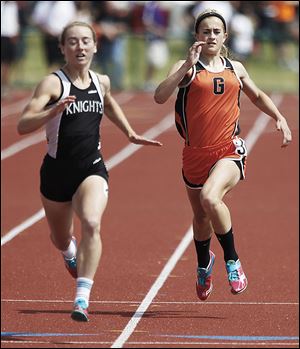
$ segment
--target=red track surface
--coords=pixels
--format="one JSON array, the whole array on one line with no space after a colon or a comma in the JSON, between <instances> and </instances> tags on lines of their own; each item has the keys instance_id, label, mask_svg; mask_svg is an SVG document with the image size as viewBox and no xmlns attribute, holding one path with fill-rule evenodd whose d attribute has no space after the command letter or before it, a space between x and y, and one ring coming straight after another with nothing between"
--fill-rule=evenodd
<instances>
[{"instance_id":1,"label":"red track surface","mask_svg":"<svg viewBox=\"0 0 300 349\"><path fill-rule=\"evenodd\" d=\"M50 242L48 228L44 217L2 247L1 332L17 332L34 333L36 336L10 336L2 338L1 348L44 347L110 347L121 334L190 226L192 216L181 177L181 154L182 142L174 127L157 137L165 145L161 148L143 147L110 171L110 198L102 226L103 254L92 292L90 310L91 320L88 324L76 323L69 318L76 285L68 275L61 258ZM126 342L123 347L299 347L297 339L267 340L266 336L298 337L298 118L297 111L298 99L294 96L284 96L280 109L288 120L293 132L293 143L286 149L280 149L281 138L271 121L249 155L246 181L241 182L228 196L226 201L231 209L237 249L249 281L248 289L242 295L232 296L227 283L221 248L214 238L211 246L217 257L214 269L214 292L206 303L199 302L194 289L196 260L193 243L189 246ZM2 210L1 237L41 209L39 194L39 169L45 150L45 143L38 143L2 161ZM157 123L172 110L174 101L161 106L154 103L151 95L138 93L122 106L131 123L138 132L143 133ZM103 155L108 159L127 145L127 141L117 128L105 120L102 129ZM2 150L22 139L16 132L16 110L1 120ZM246 99L242 98L241 126L243 138L247 135L259 113ZM4 103L3 111L8 111L23 95L19 94L12 101ZM249 341L234 336L251 336ZM81 234L76 220L78 239ZM46 332L49 336L37 336Z\"/></svg>"}]
</instances>

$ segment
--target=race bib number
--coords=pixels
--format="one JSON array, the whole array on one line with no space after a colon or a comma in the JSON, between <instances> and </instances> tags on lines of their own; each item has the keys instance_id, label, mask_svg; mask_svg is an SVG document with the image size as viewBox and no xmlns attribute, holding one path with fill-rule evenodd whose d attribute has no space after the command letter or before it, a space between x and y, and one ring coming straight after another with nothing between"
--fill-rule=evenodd
<instances>
[{"instance_id":1,"label":"race bib number","mask_svg":"<svg viewBox=\"0 0 300 349\"><path fill-rule=\"evenodd\" d=\"M234 144L236 149L235 148L235 153L238 155L242 156L246 156L247 155L247 151L246 147L245 142L243 139L239 138L235 138L233 141Z\"/></svg>"}]
</instances>

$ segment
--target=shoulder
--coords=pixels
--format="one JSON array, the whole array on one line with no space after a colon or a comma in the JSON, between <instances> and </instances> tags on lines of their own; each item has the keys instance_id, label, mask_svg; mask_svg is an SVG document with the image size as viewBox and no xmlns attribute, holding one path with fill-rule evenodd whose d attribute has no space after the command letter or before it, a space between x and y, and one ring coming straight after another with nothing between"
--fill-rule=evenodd
<instances>
[{"instance_id":1,"label":"shoulder","mask_svg":"<svg viewBox=\"0 0 300 349\"><path fill-rule=\"evenodd\" d=\"M49 95L51 99L56 100L54 99L60 98L59 97L61 93L61 83L59 77L55 74L52 73L44 77L37 86L35 90L35 95Z\"/></svg>"},{"instance_id":2,"label":"shoulder","mask_svg":"<svg viewBox=\"0 0 300 349\"><path fill-rule=\"evenodd\" d=\"M241 62L237 61L232 61L231 59L230 63L231 62L239 78L242 79L248 76L248 74L244 66Z\"/></svg>"},{"instance_id":3,"label":"shoulder","mask_svg":"<svg viewBox=\"0 0 300 349\"><path fill-rule=\"evenodd\" d=\"M109 76L96 73L96 75L99 81L100 86L103 96L104 100L104 104L106 107L110 105L112 103L113 99L112 95L111 94L111 85Z\"/></svg>"},{"instance_id":4,"label":"shoulder","mask_svg":"<svg viewBox=\"0 0 300 349\"><path fill-rule=\"evenodd\" d=\"M243 90L250 99L252 100L256 99L260 92L259 88L258 88L253 80L252 80L243 64L237 61L232 61L233 64L236 72L243 85Z\"/></svg>"},{"instance_id":5,"label":"shoulder","mask_svg":"<svg viewBox=\"0 0 300 349\"><path fill-rule=\"evenodd\" d=\"M43 110L48 105L52 104L60 98L61 92L61 83L59 77L53 74L50 74L45 77L38 83L30 100L25 108L23 113L30 112L39 112Z\"/></svg>"},{"instance_id":6,"label":"shoulder","mask_svg":"<svg viewBox=\"0 0 300 349\"><path fill-rule=\"evenodd\" d=\"M109 76L107 75L101 74L94 72L96 75L99 81L100 85L102 91L104 96L108 93L110 92L111 85Z\"/></svg>"},{"instance_id":7,"label":"shoulder","mask_svg":"<svg viewBox=\"0 0 300 349\"><path fill-rule=\"evenodd\" d=\"M58 86L60 86L60 79L56 74L52 73L43 78L40 83L42 85L46 85L46 86L51 88L52 85L52 89L54 89Z\"/></svg>"}]
</instances>

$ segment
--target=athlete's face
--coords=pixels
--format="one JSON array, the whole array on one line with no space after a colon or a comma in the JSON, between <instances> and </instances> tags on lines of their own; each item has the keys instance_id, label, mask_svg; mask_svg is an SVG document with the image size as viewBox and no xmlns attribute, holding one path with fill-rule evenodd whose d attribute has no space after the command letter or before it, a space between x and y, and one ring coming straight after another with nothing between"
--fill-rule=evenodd
<instances>
[{"instance_id":1,"label":"athlete's face","mask_svg":"<svg viewBox=\"0 0 300 349\"><path fill-rule=\"evenodd\" d=\"M96 43L94 42L93 35L91 31L88 27L80 26L73 26L67 30L64 44L61 47L62 52L65 56L65 60L70 64L81 65L85 65L90 64L94 54L97 50Z\"/></svg>"},{"instance_id":2,"label":"athlete's face","mask_svg":"<svg viewBox=\"0 0 300 349\"><path fill-rule=\"evenodd\" d=\"M218 54L220 52L221 48L227 37L227 33L225 33L223 24L222 20L217 17L212 16L204 19L200 22L196 35L197 41L204 41L208 44L202 46L202 51L207 54L214 55Z\"/></svg>"}]
</instances>

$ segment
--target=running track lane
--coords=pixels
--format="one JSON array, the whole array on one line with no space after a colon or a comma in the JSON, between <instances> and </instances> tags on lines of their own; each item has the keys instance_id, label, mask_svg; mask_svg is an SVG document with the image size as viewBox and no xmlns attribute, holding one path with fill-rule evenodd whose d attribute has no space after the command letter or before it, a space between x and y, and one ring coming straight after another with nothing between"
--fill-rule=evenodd
<instances>
[{"instance_id":1,"label":"running track lane","mask_svg":"<svg viewBox=\"0 0 300 349\"><path fill-rule=\"evenodd\" d=\"M128 300L133 299L136 303L125 304L120 302L116 304L95 303L95 314L92 314L94 326L91 322L87 328L82 328L76 332L100 334L102 342L106 337L116 338L116 334L124 327L136 309L137 304L143 299L146 291L155 279L163 266L177 245L190 222L190 214L178 169L180 165L178 138L174 130L166 133L161 138L165 145L163 152L153 159L153 151L144 149L133 156L126 165L121 165L111 173L111 206L107 212L103 226L103 239L106 246L98 276L97 287L92 298L99 301L107 299ZM218 317L209 309L213 304L202 309L204 304L191 304L194 314L183 304L155 304L148 310L133 336L126 345L130 345L136 336L143 337L144 342L167 342L172 339L173 347L183 339L184 334L197 337L192 330L199 328L202 313L207 311L207 327L215 326ZM53 283L49 281L54 278L54 292L50 292L51 298L71 300L73 296L68 287L61 287L62 281L66 274L56 275L62 264L57 258L44 233L38 231L46 229L45 221L30 229L30 236L20 237L14 241L14 251L18 241L26 248L20 249L21 255L25 254L34 255L35 250L32 241L38 241L41 263L46 266L53 261L46 271L37 266L34 277L26 275L30 285L25 291L17 277L21 275L19 262L10 272L10 279L16 277L15 284L10 293L21 298L43 299L42 295L49 295L49 289L53 289ZM17 302L12 306L17 313L19 325L14 320L10 329L28 330L28 318L34 314L33 321L41 324L39 331L34 327L34 322L30 325L32 332L58 332L57 319L68 333L70 303L45 304L31 303L26 304ZM196 301L193 288L194 280L194 254L191 246L159 294L158 299ZM215 269L215 285L220 284L219 288L215 287L212 301L228 299L224 291L227 287L222 269L221 257ZM95 342L94 336L85 338L67 338L67 341ZM228 305L216 305L215 312L221 317L220 312L228 312ZM242 296L257 299L258 294L254 293L249 294L250 289ZM163 163L164 169L154 177L149 175L161 168ZM154 331L153 324L159 323L159 332ZM50 338L51 342L62 342L66 340L57 339ZM261 325L257 328L252 330L252 334L261 329ZM282 296L273 293L276 301ZM173 328L173 333L166 333L166 329ZM134 197L136 201L126 200L129 196ZM222 330L227 331L223 318ZM162 202L166 197L170 199L166 203ZM249 306L241 304L240 307L248 308ZM150 275L145 270L149 270L154 273ZM235 193L230 200L235 201ZM106 235L104 226L108 226ZM41 285L41 280L45 281L45 285ZM145 159L152 159L148 164ZM155 240L155 247L150 248ZM247 251L244 246L240 251ZM9 256L14 257L13 250ZM274 147L278 146L278 138ZM163 338L167 334L171 338ZM143 251L140 255L136 250ZM238 201L240 194L236 193ZM252 216L250 221L255 223ZM245 215L245 208L241 214ZM247 124L244 131L246 135ZM152 205L157 202L157 207ZM257 278L256 272L253 278Z\"/></svg>"}]
</instances>

